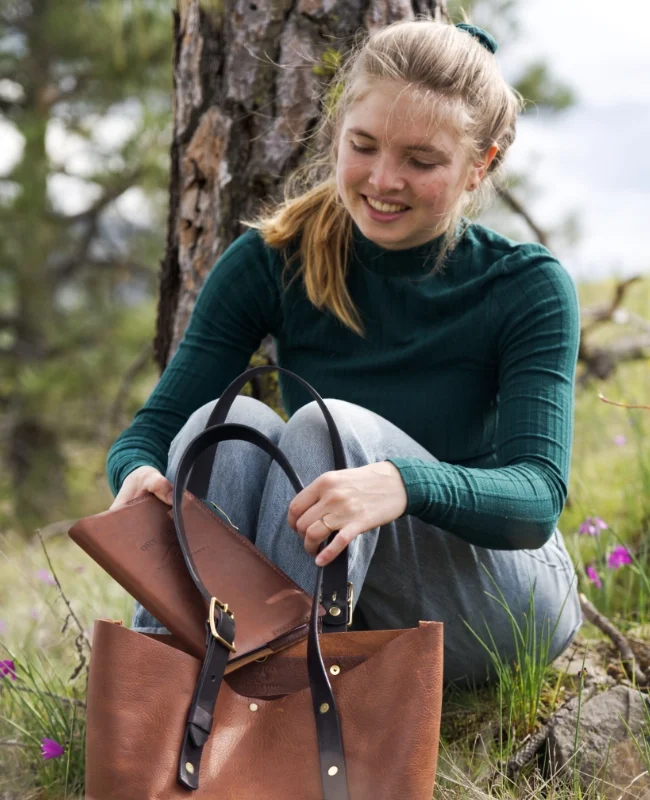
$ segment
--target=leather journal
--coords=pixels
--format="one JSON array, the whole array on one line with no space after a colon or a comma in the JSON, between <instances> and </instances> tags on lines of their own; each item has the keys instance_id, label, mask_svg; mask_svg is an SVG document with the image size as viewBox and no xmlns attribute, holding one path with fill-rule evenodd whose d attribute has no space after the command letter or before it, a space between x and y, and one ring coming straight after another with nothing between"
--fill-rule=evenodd
<instances>
[{"instance_id":1,"label":"leather journal","mask_svg":"<svg viewBox=\"0 0 650 800\"><path fill-rule=\"evenodd\" d=\"M152 494L147 494L121 506L77 521L69 531L70 537L95 561L165 626L188 653L202 659L206 652L206 621L209 609L186 567L174 525L172 508ZM237 621L235 652L230 653L227 672L253 660L278 651L306 638L312 598L222 517L189 492L184 491L182 511L188 533L189 545L200 577L213 596L228 604Z\"/></svg>"}]
</instances>

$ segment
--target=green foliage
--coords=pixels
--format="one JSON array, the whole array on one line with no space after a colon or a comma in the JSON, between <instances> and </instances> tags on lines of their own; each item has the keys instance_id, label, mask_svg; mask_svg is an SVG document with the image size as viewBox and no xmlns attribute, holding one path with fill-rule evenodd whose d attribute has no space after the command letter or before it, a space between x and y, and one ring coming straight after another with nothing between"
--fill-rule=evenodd
<instances>
[{"instance_id":1,"label":"green foliage","mask_svg":"<svg viewBox=\"0 0 650 800\"><path fill-rule=\"evenodd\" d=\"M527 110L543 107L556 111L561 111L575 104L576 99L574 93L569 86L554 78L547 63L543 62L537 62L529 65L516 82L514 88L520 92L527 102L526 106Z\"/></svg>"},{"instance_id":2,"label":"green foliage","mask_svg":"<svg viewBox=\"0 0 650 800\"><path fill-rule=\"evenodd\" d=\"M512 630L515 656L512 662L504 658L489 630L487 639L480 637L466 619L465 624L489 654L497 679L498 704L501 716L500 733L506 732L507 742L500 738L501 751L512 749L512 732L518 739L533 732L537 725L543 689L547 675L549 649L561 615L555 621L551 628L550 620L543 619L541 626L537 626L534 596L534 588L530 588L527 610L523 615L523 622L511 611L499 586L489 573L497 595L486 593L489 599L493 600L505 611ZM563 602L562 610L569 596Z\"/></svg>"},{"instance_id":3,"label":"green foliage","mask_svg":"<svg viewBox=\"0 0 650 800\"><path fill-rule=\"evenodd\" d=\"M12 76L0 85L1 110L25 143L22 154L0 182L15 189L0 194L0 289L0 356L0 408L7 421L1 432L4 467L0 475L0 521L29 531L57 516L70 516L77 503L74 464L91 440L107 439L118 433L112 407L123 374L152 337L157 268L162 254L171 117L172 2L61 0L55 4L28 3L5 5L0 12L0 77ZM138 337L122 337L120 326L140 325ZM68 198L81 196L86 196L81 208L70 207Z\"/></svg>"}]
</instances>

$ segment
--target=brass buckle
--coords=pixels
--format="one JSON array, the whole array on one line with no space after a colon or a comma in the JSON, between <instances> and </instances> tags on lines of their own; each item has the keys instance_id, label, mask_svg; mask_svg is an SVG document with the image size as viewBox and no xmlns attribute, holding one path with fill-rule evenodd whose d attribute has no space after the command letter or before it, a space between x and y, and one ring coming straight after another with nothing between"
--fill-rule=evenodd
<instances>
[{"instance_id":1,"label":"brass buckle","mask_svg":"<svg viewBox=\"0 0 650 800\"><path fill-rule=\"evenodd\" d=\"M233 653L237 652L233 643L232 645L220 636L217 631L214 619L215 611L215 607L218 606L222 613L227 613L234 621L234 616L233 612L229 610L228 605L221 602L216 597L212 597L210 602L209 619L210 630L214 638L220 643L229 649Z\"/></svg>"},{"instance_id":2,"label":"brass buckle","mask_svg":"<svg viewBox=\"0 0 650 800\"><path fill-rule=\"evenodd\" d=\"M352 582L348 582L348 591L347 595L348 611L349 620L347 624L347 628L352 625L353 610L354 586Z\"/></svg>"}]
</instances>

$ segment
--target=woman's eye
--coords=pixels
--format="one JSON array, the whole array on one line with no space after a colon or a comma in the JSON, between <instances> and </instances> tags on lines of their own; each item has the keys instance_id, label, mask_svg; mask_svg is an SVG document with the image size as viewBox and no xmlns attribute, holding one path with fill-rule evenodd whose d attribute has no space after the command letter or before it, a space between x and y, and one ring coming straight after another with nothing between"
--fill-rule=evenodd
<instances>
[{"instance_id":1,"label":"woman's eye","mask_svg":"<svg viewBox=\"0 0 650 800\"><path fill-rule=\"evenodd\" d=\"M410 159L413 166L418 169L425 170L429 170L435 168L438 164L430 164L421 162L415 159ZM350 142L351 148L356 152L364 154L374 152L374 148L368 148L357 145L353 142Z\"/></svg>"},{"instance_id":2,"label":"woman's eye","mask_svg":"<svg viewBox=\"0 0 650 800\"><path fill-rule=\"evenodd\" d=\"M438 165L434 164L431 164L420 162L414 159L411 159L412 163L416 168L425 170L430 169L432 169Z\"/></svg>"},{"instance_id":3,"label":"woman's eye","mask_svg":"<svg viewBox=\"0 0 650 800\"><path fill-rule=\"evenodd\" d=\"M350 142L352 149L357 152L361 153L365 153L372 152L372 148L366 148L359 146L352 142Z\"/></svg>"}]
</instances>

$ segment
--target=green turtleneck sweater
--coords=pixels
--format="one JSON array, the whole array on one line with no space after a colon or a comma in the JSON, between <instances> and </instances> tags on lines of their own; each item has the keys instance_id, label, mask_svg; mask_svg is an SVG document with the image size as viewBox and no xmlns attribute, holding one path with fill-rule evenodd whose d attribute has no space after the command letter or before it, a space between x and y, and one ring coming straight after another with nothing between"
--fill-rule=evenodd
<instances>
[{"instance_id":1,"label":"green turtleneck sweater","mask_svg":"<svg viewBox=\"0 0 650 800\"><path fill-rule=\"evenodd\" d=\"M429 275L441 240L403 250L387 250L366 239L355 225L347 285L366 329L363 339L308 301L300 278L283 290L281 253L266 246L258 232L251 229L231 244L212 269L200 293L181 345L143 408L109 450L107 468L111 489L116 494L127 474L140 465L152 465L165 473L169 444L193 411L214 398L242 371L266 334L274 336L279 364L305 378L323 397L344 399L372 410L395 424L439 459L438 463L412 458L391 458L404 480L408 498L407 512L481 547L508 549L541 547L552 534L566 498L573 425L573 385L579 336L579 313L574 283L560 264L539 244L518 244L480 225L471 224L441 272ZM289 415L312 399L300 386L280 376L282 400Z\"/></svg>"}]
</instances>

